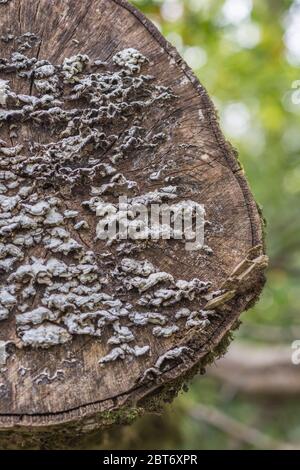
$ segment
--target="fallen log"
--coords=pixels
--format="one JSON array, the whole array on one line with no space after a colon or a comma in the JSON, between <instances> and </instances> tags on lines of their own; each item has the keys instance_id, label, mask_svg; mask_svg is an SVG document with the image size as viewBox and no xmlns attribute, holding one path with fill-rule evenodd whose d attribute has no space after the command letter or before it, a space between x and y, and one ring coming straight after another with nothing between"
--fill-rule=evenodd
<instances>
[{"instance_id":1,"label":"fallen log","mask_svg":"<svg viewBox=\"0 0 300 470\"><path fill-rule=\"evenodd\" d=\"M299 354L288 345L279 344L279 345L268 346L239 341L234 342L225 357L221 359L214 365L210 366L207 370L208 375L217 379L231 387L238 392L259 396L279 397L282 399L285 397L298 396L300 389L300 372L299 365L293 363L293 352L296 359L299 360Z\"/></svg>"},{"instance_id":2,"label":"fallen log","mask_svg":"<svg viewBox=\"0 0 300 470\"><path fill-rule=\"evenodd\" d=\"M148 410L159 410L161 403L174 397L183 384L223 350L241 312L253 305L262 289L266 264L261 216L249 188L235 152L221 134L213 105L205 90L178 54L143 15L124 0L19 0L9 0L0 4L1 57L0 62L0 209L1 339L0 424L3 442L25 445L36 442L49 447L90 430L127 422ZM137 205L148 209L162 205L172 206L174 228L166 234L166 226L146 226L144 221L137 223ZM181 221L183 208L190 213L190 230L181 240L174 224ZM197 215L201 218L205 238L191 239ZM117 229L114 237L108 238L108 227Z\"/></svg>"}]
</instances>

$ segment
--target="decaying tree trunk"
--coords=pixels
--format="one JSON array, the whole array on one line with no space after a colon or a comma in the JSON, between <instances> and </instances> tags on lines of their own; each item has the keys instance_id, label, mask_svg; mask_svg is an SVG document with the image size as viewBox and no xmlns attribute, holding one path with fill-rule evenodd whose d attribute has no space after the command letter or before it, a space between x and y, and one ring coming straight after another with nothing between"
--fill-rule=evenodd
<instances>
[{"instance_id":1,"label":"decaying tree trunk","mask_svg":"<svg viewBox=\"0 0 300 470\"><path fill-rule=\"evenodd\" d=\"M1 340L0 421L2 444L52 446L91 430L126 422L148 410L158 410L164 401L172 399L186 381L222 352L231 330L236 326L240 313L255 302L264 284L263 271L267 263L263 246L262 220L235 153L220 132L213 106L206 92L181 58L146 18L124 0L9 0L0 2L0 155L1 169L0 200ZM99 220L109 223L116 214L119 195L128 197L126 208L130 211L135 203L185 205L194 208L203 204L206 212L205 245L200 250L188 251L184 240L153 240L115 239L111 244L99 237Z\"/></svg>"}]
</instances>

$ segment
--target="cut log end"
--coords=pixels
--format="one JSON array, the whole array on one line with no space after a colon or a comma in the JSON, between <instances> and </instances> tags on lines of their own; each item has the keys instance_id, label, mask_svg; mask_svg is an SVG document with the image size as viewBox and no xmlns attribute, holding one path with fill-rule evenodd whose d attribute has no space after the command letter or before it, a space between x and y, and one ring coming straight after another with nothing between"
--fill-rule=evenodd
<instances>
[{"instance_id":1,"label":"cut log end","mask_svg":"<svg viewBox=\"0 0 300 470\"><path fill-rule=\"evenodd\" d=\"M262 290L267 259L264 252L262 220L234 151L221 135L213 106L205 90L177 53L142 14L123 0L13 1L0 3L0 35L1 47L0 70L0 273L1 277L0 328L0 426L9 442L31 429L31 441L60 433L70 436L128 421L174 396L187 380L221 352L242 311L252 306ZM163 204L182 215L182 208L202 215L205 242L191 250L186 248L190 240L178 238L174 227L169 238L143 224L136 232L135 206L151 207ZM118 231L115 237L105 241L106 229L118 220ZM125 210L127 216L126 235L120 218ZM127 236L139 232L145 236Z\"/></svg>"}]
</instances>

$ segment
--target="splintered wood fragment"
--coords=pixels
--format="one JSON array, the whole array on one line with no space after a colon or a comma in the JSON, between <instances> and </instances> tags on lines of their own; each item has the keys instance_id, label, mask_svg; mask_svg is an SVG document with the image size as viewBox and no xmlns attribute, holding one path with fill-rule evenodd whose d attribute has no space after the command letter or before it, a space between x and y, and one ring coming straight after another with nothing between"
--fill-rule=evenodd
<instances>
[{"instance_id":1,"label":"splintered wood fragment","mask_svg":"<svg viewBox=\"0 0 300 470\"><path fill-rule=\"evenodd\" d=\"M30 427L32 441L55 446L61 436L72 436L119 422L123 423L151 408L150 395L157 405L174 396L182 384L205 365L237 322L240 313L255 302L264 284L263 272L267 264L260 215L234 151L221 134L213 106L205 90L178 54L143 15L124 0L20 0L0 1L0 273L1 277L0 296L0 425L2 442L25 441ZM137 231L136 206L150 209L163 206L172 212L172 226L140 223ZM180 236L184 214L190 214L190 232L201 218L204 237L194 240L185 232ZM108 227L119 226L113 237L106 237Z\"/></svg>"}]
</instances>

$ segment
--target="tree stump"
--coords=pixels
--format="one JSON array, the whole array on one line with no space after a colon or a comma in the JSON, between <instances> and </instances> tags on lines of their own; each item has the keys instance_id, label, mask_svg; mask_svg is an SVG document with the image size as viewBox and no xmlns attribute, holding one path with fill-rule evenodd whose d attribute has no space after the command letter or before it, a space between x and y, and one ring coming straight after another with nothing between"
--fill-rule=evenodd
<instances>
[{"instance_id":1,"label":"tree stump","mask_svg":"<svg viewBox=\"0 0 300 470\"><path fill-rule=\"evenodd\" d=\"M205 90L175 50L140 12L124 0L1 0L0 5L1 56L0 61L0 209L1 338L0 423L2 446L23 446L52 447L94 429L104 429L118 423L126 423L147 410L159 410L162 402L173 398L185 382L221 353L242 312L254 303L262 289L266 264L261 215L252 196L235 152L221 134L213 106ZM145 205L165 203L203 205L205 212L205 243L201 249L188 251L183 239L115 239L110 241L97 237L100 219L112 217L120 196L127 197L128 205L142 201Z\"/></svg>"}]
</instances>

